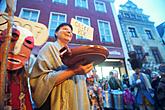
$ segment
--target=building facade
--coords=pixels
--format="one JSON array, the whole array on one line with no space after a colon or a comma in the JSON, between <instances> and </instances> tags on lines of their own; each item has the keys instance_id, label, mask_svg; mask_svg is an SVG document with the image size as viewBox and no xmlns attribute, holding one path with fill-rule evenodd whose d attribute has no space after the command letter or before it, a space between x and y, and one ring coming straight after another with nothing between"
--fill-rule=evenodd
<instances>
[{"instance_id":1,"label":"building facade","mask_svg":"<svg viewBox=\"0 0 165 110\"><path fill-rule=\"evenodd\" d=\"M160 64L165 62L165 50L163 47L163 43L159 36L159 35L155 27L154 26L154 22L149 21L149 16L143 14L143 10L138 8L132 1L128 0L125 4L120 6L122 8L119 10L119 14L118 16L123 34L124 38L127 48L128 52L130 51L134 51L136 52L139 59L143 59L142 58L145 53L148 53L148 55L145 60L145 64L144 62L143 67L145 69L150 69L154 71L157 71Z\"/></svg>"},{"instance_id":2,"label":"building facade","mask_svg":"<svg viewBox=\"0 0 165 110\"><path fill-rule=\"evenodd\" d=\"M164 49L165 47L165 22L162 23L156 27L159 34L161 38L164 45Z\"/></svg>"},{"instance_id":3,"label":"building facade","mask_svg":"<svg viewBox=\"0 0 165 110\"><path fill-rule=\"evenodd\" d=\"M122 45L120 39L119 34L114 16L114 9L112 8L114 0L18 0L17 3L17 9L15 15L25 19L44 24L48 27L49 33L49 37L48 41L54 41L54 32L56 28L59 24L63 22L67 22L70 23L71 19L74 18L79 21L94 28L94 32L93 41L89 40L75 34L70 44L71 47L75 46L84 45L100 45L104 46L109 50L109 54L108 58L105 62L101 64L96 66L97 71L103 76L107 77L107 76L112 69L116 69L120 74L126 73L124 57L124 53L122 47ZM37 55L38 52L40 48L36 48L33 50L33 54Z\"/></svg>"}]
</instances>

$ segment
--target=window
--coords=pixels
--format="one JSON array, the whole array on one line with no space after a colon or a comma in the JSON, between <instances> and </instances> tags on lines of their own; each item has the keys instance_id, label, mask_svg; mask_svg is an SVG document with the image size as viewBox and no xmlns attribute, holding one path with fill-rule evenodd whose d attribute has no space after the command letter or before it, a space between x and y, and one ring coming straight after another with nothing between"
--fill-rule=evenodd
<instances>
[{"instance_id":1,"label":"window","mask_svg":"<svg viewBox=\"0 0 165 110\"><path fill-rule=\"evenodd\" d=\"M80 7L88 9L88 0L75 0L75 5L76 7Z\"/></svg>"},{"instance_id":2,"label":"window","mask_svg":"<svg viewBox=\"0 0 165 110\"><path fill-rule=\"evenodd\" d=\"M85 24L90 26L90 18L78 16L76 16L76 19L81 22ZM76 35L76 39L84 40L83 39L85 40L86 39L82 36Z\"/></svg>"},{"instance_id":3,"label":"window","mask_svg":"<svg viewBox=\"0 0 165 110\"><path fill-rule=\"evenodd\" d=\"M136 18L135 14L131 14L131 18L134 19Z\"/></svg>"},{"instance_id":4,"label":"window","mask_svg":"<svg viewBox=\"0 0 165 110\"><path fill-rule=\"evenodd\" d=\"M138 20L142 20L142 19L141 15L137 15L136 18Z\"/></svg>"},{"instance_id":5,"label":"window","mask_svg":"<svg viewBox=\"0 0 165 110\"><path fill-rule=\"evenodd\" d=\"M62 22L66 22L66 14L54 12L51 12L49 22L49 34L50 36L54 36L55 30L59 24L64 23Z\"/></svg>"},{"instance_id":6,"label":"window","mask_svg":"<svg viewBox=\"0 0 165 110\"><path fill-rule=\"evenodd\" d=\"M129 13L124 13L124 15L126 18L130 18L130 17Z\"/></svg>"},{"instance_id":7,"label":"window","mask_svg":"<svg viewBox=\"0 0 165 110\"><path fill-rule=\"evenodd\" d=\"M137 36L135 28L131 27L128 28L130 33L131 37L136 38L137 38Z\"/></svg>"},{"instance_id":8,"label":"window","mask_svg":"<svg viewBox=\"0 0 165 110\"><path fill-rule=\"evenodd\" d=\"M40 10L31 9L27 8L22 8L19 16L20 17L24 19L36 22L38 22L40 11Z\"/></svg>"},{"instance_id":9,"label":"window","mask_svg":"<svg viewBox=\"0 0 165 110\"><path fill-rule=\"evenodd\" d=\"M145 32L147 35L148 39L154 39L152 35L150 30L145 30Z\"/></svg>"},{"instance_id":10,"label":"window","mask_svg":"<svg viewBox=\"0 0 165 110\"><path fill-rule=\"evenodd\" d=\"M100 41L105 43L106 42L113 42L112 33L111 32L110 23L107 21L98 20L98 25L100 37Z\"/></svg>"},{"instance_id":11,"label":"window","mask_svg":"<svg viewBox=\"0 0 165 110\"><path fill-rule=\"evenodd\" d=\"M67 0L52 0L52 2L61 3L67 5Z\"/></svg>"},{"instance_id":12,"label":"window","mask_svg":"<svg viewBox=\"0 0 165 110\"><path fill-rule=\"evenodd\" d=\"M162 58L159 51L157 47L151 47L151 50L157 64L158 63L162 63Z\"/></svg>"},{"instance_id":13,"label":"window","mask_svg":"<svg viewBox=\"0 0 165 110\"><path fill-rule=\"evenodd\" d=\"M134 49L137 55L137 58L141 60L142 58L143 60L144 53L143 55L143 50L141 46L134 46Z\"/></svg>"},{"instance_id":14,"label":"window","mask_svg":"<svg viewBox=\"0 0 165 110\"><path fill-rule=\"evenodd\" d=\"M98 11L103 12L107 12L106 9L105 3L100 1L95 0L95 10Z\"/></svg>"}]
</instances>

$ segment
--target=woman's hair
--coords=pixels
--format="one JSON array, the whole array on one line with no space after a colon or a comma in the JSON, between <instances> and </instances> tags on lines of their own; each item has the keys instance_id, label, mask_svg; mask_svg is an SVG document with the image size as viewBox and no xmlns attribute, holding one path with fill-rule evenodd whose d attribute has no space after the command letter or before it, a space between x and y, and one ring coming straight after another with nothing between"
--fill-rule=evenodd
<instances>
[{"instance_id":1,"label":"woman's hair","mask_svg":"<svg viewBox=\"0 0 165 110\"><path fill-rule=\"evenodd\" d=\"M61 27L65 26L69 26L71 29L72 31L73 29L73 28L71 24L67 23L62 23L56 28L55 33L59 31ZM55 35L55 39L57 39L56 33Z\"/></svg>"}]
</instances>

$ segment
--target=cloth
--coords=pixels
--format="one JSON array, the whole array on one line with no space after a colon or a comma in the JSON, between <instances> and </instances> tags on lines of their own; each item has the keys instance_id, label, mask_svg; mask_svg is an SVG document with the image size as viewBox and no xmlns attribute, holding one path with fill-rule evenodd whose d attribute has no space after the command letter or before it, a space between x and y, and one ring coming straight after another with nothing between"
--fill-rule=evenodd
<instances>
[{"instance_id":1,"label":"cloth","mask_svg":"<svg viewBox=\"0 0 165 110\"><path fill-rule=\"evenodd\" d=\"M161 78L157 89L157 96L159 100L164 99L165 99L165 78Z\"/></svg>"},{"instance_id":2,"label":"cloth","mask_svg":"<svg viewBox=\"0 0 165 110\"><path fill-rule=\"evenodd\" d=\"M163 78L165 77L161 78L157 89L157 94L158 102L160 106L162 109L163 110L165 109L165 78Z\"/></svg>"},{"instance_id":3,"label":"cloth","mask_svg":"<svg viewBox=\"0 0 165 110\"><path fill-rule=\"evenodd\" d=\"M10 82L8 86L10 86L7 88L9 88L11 95L11 102L9 100L9 104L10 102L13 110L20 110L21 105L19 97L21 93L21 88L23 89L23 92L25 96L24 97L24 103L26 107L27 110L32 110L32 106L29 93L27 82L27 78L22 79L22 82L21 80L22 74L25 74L23 73L12 73L8 72L8 76L9 82ZM21 83L22 85L20 88L20 84Z\"/></svg>"},{"instance_id":4,"label":"cloth","mask_svg":"<svg viewBox=\"0 0 165 110\"><path fill-rule=\"evenodd\" d=\"M86 79L84 75L76 75L66 80L62 83L56 86L55 87L56 81L56 77L59 73L59 71L62 71L68 68L62 63L60 56L59 50L62 48L58 42L57 41L55 42L50 42L46 43L44 47L40 50L33 68L32 71L30 78L30 82L32 90L32 95L33 99L38 107L41 107L44 103L50 94L50 96L51 110L89 110L90 106L87 92Z\"/></svg>"}]
</instances>

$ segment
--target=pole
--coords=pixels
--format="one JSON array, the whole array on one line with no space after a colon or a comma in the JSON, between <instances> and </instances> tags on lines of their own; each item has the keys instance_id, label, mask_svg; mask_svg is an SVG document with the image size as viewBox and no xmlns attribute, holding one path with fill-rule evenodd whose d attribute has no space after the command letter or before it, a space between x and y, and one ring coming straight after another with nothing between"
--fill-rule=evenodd
<instances>
[{"instance_id":1,"label":"pole","mask_svg":"<svg viewBox=\"0 0 165 110\"><path fill-rule=\"evenodd\" d=\"M12 15L12 10L8 8L8 19L9 17L7 27L7 33L5 37L4 46L6 48L2 48L4 49L4 54L2 56L2 61L0 67L0 110L4 110L4 105L5 91L5 80L7 76L7 69L6 65L7 67L8 53L8 48L10 44L11 38L11 29L12 25L11 21Z\"/></svg>"}]
</instances>

